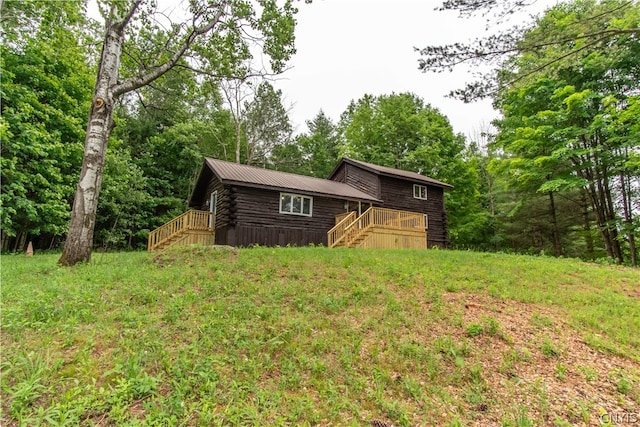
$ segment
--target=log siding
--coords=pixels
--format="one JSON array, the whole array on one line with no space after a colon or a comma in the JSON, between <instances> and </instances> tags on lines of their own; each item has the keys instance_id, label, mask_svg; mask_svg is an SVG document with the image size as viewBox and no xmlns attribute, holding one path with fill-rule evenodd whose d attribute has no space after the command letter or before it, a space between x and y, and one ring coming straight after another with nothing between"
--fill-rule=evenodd
<instances>
[{"instance_id":1,"label":"log siding","mask_svg":"<svg viewBox=\"0 0 640 427\"><path fill-rule=\"evenodd\" d=\"M421 181L416 181L403 177L392 177L385 174L377 174L355 164L347 162L342 162L331 175L331 179L345 183L383 201L373 205L387 208L422 213L428 215L428 246L444 248L449 247L448 221L444 204L444 188L440 186ZM422 199L414 197L414 184L427 188L427 199Z\"/></svg>"},{"instance_id":2,"label":"log siding","mask_svg":"<svg viewBox=\"0 0 640 427\"><path fill-rule=\"evenodd\" d=\"M428 229L428 247L447 247L449 243L448 240L446 217L444 209L444 189L440 187L432 186L414 182L402 179L398 179L384 176L380 176L380 188L382 189L380 197L383 201L383 207L392 209L403 210L422 213L428 215L429 228ZM423 185L427 187L427 199L413 198L413 184Z\"/></svg>"},{"instance_id":3,"label":"log siding","mask_svg":"<svg viewBox=\"0 0 640 427\"><path fill-rule=\"evenodd\" d=\"M202 200L208 200L212 192L218 191L218 205L216 219L216 243L237 246L250 246L254 245L273 246L327 244L327 232L335 223L335 216L346 211L345 206L346 201L318 196L305 196L314 198L312 216L294 215L280 212L280 196L282 192L241 186L224 185L216 177L212 177L206 188L206 192ZM210 208L203 203L199 208L204 211ZM292 191L288 191L289 194L297 194Z\"/></svg>"},{"instance_id":4,"label":"log siding","mask_svg":"<svg viewBox=\"0 0 640 427\"><path fill-rule=\"evenodd\" d=\"M362 167L347 160L340 163L332 173L329 179L345 184L361 192L359 199L352 199L343 192L335 195L315 194L290 188L274 189L248 183L230 182L220 178L206 162L197 181L190 203L191 208L209 211L207 202L214 191L218 194L217 199L215 239L216 244L226 244L236 246L249 246L253 245L274 246L327 244L327 233L335 224L335 216L351 210L357 210L361 204L363 212L370 205L393 209L428 214L428 247L448 247L447 217L444 208L444 188L438 185L449 186L438 182L434 185L405 177L390 176L389 172L379 173L367 166ZM313 198L312 216L294 215L280 212L280 193L298 194ZM428 199L414 198L413 184L427 186Z\"/></svg>"}]
</instances>

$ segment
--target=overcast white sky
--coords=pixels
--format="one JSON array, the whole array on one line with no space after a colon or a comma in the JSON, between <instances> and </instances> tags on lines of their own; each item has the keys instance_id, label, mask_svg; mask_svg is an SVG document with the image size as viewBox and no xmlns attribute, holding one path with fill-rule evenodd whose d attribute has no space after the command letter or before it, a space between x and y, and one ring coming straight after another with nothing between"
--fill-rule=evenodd
<instances>
[{"instance_id":1,"label":"overcast white sky","mask_svg":"<svg viewBox=\"0 0 640 427\"><path fill-rule=\"evenodd\" d=\"M450 91L474 80L470 70L461 68L452 73L423 73L418 70L419 55L413 47L466 41L485 34L485 19L481 17L474 19L459 18L457 12L442 12L434 10L441 5L441 0L313 0L312 5L299 1L296 34L296 54L289 63L292 67L273 84L282 90L286 103L293 105L289 115L297 132L307 132L306 120L312 120L321 109L336 122L351 100L357 100L367 93L375 96L394 93L411 92L419 96L449 118L455 132L468 136L487 126L496 115L489 100L470 104L444 97ZM537 9L541 9L544 5L538 4Z\"/></svg>"},{"instance_id":2,"label":"overcast white sky","mask_svg":"<svg viewBox=\"0 0 640 427\"><path fill-rule=\"evenodd\" d=\"M474 136L487 127L497 114L492 108L489 99L469 104L445 97L449 92L473 80L472 70L463 66L450 73L423 73L418 70L419 54L413 49L430 45L462 42L487 35L485 17L459 18L457 12L442 12L436 10L443 0L315 0L309 5L300 0L295 4L298 8L296 32L296 54L288 63L291 68L273 82L274 86L283 91L285 106L291 106L289 115L296 133L307 132L306 121L313 119L321 109L336 122L351 100L356 100L367 94L376 96L394 93L412 92L447 116L456 132L468 136ZM539 12L557 0L532 0L535 4L514 20L530 19L529 14ZM159 10L174 14L180 7L176 0L159 0ZM99 18L95 1L89 1L90 16Z\"/></svg>"}]
</instances>

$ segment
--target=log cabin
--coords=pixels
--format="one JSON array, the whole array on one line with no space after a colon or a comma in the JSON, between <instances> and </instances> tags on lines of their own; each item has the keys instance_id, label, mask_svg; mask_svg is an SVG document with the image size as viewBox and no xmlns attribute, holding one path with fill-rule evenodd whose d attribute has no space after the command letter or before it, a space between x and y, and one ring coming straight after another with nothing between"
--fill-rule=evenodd
<instances>
[{"instance_id":1,"label":"log cabin","mask_svg":"<svg viewBox=\"0 0 640 427\"><path fill-rule=\"evenodd\" d=\"M198 243L238 246L288 246L323 245L331 247L392 248L408 248L447 247L449 242L443 192L453 186L421 174L372 164L347 158L341 159L327 179L316 178L223 161L206 157L189 201L189 211L150 233L148 250L161 250L170 246Z\"/></svg>"}]
</instances>

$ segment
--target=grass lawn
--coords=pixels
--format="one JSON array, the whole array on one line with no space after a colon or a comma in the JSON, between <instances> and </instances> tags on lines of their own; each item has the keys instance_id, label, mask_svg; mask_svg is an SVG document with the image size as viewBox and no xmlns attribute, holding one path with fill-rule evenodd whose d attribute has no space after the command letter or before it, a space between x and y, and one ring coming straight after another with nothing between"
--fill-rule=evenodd
<instances>
[{"instance_id":1,"label":"grass lawn","mask_svg":"<svg viewBox=\"0 0 640 427\"><path fill-rule=\"evenodd\" d=\"M1 365L1 425L194 425L377 425L480 425L484 426L595 425L608 421L640 419L640 270L590 264L575 260L451 251L359 250L317 248L260 248L232 250L193 247L171 250L161 254L135 253L95 254L91 263L69 268L57 267L57 255L7 255L2 257Z\"/></svg>"}]
</instances>

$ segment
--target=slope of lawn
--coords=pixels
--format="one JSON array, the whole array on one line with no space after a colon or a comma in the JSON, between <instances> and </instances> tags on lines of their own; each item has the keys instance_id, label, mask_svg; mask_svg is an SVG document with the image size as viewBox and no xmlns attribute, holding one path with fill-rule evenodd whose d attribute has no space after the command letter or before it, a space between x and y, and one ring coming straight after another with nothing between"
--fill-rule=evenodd
<instances>
[{"instance_id":1,"label":"slope of lawn","mask_svg":"<svg viewBox=\"0 0 640 427\"><path fill-rule=\"evenodd\" d=\"M325 248L257 248L237 250L189 247L154 255L143 253L95 254L91 263L70 268L57 267L57 255L7 255L2 257L1 392L1 425L245 425L592 425L640 415L640 270L584 263L576 260L435 250L422 251L332 250Z\"/></svg>"}]
</instances>

